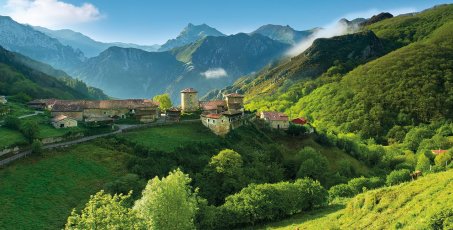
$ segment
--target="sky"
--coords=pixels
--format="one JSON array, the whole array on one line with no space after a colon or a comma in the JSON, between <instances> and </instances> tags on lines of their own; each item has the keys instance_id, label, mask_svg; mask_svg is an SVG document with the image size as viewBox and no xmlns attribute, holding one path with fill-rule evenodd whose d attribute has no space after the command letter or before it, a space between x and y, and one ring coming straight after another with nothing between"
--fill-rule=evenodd
<instances>
[{"instance_id":1,"label":"sky","mask_svg":"<svg viewBox=\"0 0 453 230\"><path fill-rule=\"evenodd\" d=\"M148 45L165 43L168 39L176 37L188 23L199 24L205 23L226 34L234 34L240 32L250 32L265 24L289 25L298 30L304 30L331 24L331 23L344 17L350 20L359 17L370 17L381 12L389 12L395 15L399 14L419 11L442 3L453 3L453 0L393 0L389 1L377 0L319 0L315 1L301 0L181 0L130 0L126 1L118 0L0 0L0 15L6 15L21 23L46 27L52 29L71 29L85 34L96 40L107 42L120 41Z\"/></svg>"}]
</instances>

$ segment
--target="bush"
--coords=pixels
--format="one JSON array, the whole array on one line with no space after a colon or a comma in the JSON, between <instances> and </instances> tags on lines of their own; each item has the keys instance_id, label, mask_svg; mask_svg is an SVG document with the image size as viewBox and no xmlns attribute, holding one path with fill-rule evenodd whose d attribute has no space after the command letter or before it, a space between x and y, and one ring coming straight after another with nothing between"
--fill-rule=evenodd
<instances>
[{"instance_id":1,"label":"bush","mask_svg":"<svg viewBox=\"0 0 453 230\"><path fill-rule=\"evenodd\" d=\"M387 177L386 180L386 184L390 186L391 185L395 185L411 180L410 171L407 169L403 169L399 170L395 170L390 173Z\"/></svg>"},{"instance_id":2,"label":"bush","mask_svg":"<svg viewBox=\"0 0 453 230\"><path fill-rule=\"evenodd\" d=\"M378 177L366 178L362 176L363 177L355 178L353 179L348 182L348 185L352 188L355 193L356 194L360 193L364 191L364 188L370 190L368 189L372 189L380 187L384 185L384 183L382 179Z\"/></svg>"},{"instance_id":3,"label":"bush","mask_svg":"<svg viewBox=\"0 0 453 230\"><path fill-rule=\"evenodd\" d=\"M11 116L7 116L4 121L4 127L14 130L19 130L20 126L20 122L21 123L19 118Z\"/></svg>"},{"instance_id":4,"label":"bush","mask_svg":"<svg viewBox=\"0 0 453 230\"><path fill-rule=\"evenodd\" d=\"M41 155L43 151L42 145L41 141L37 140L34 140L31 146L32 150L32 153L37 155Z\"/></svg>"},{"instance_id":5,"label":"bush","mask_svg":"<svg viewBox=\"0 0 453 230\"><path fill-rule=\"evenodd\" d=\"M39 133L39 128L37 123L35 122L26 122L21 129L21 131L26 138L31 143L38 137Z\"/></svg>"},{"instance_id":6,"label":"bush","mask_svg":"<svg viewBox=\"0 0 453 230\"><path fill-rule=\"evenodd\" d=\"M132 195L134 198L138 198L141 192L145 186L145 181L141 180L138 175L134 174L127 174L112 182L106 184L106 189L109 193L114 194L121 194L125 195L132 191Z\"/></svg>"},{"instance_id":7,"label":"bush","mask_svg":"<svg viewBox=\"0 0 453 230\"><path fill-rule=\"evenodd\" d=\"M339 184L330 188L328 192L329 194L329 198L332 199L339 197L352 197L356 194L354 190L349 185L345 184Z\"/></svg>"},{"instance_id":8,"label":"bush","mask_svg":"<svg viewBox=\"0 0 453 230\"><path fill-rule=\"evenodd\" d=\"M261 221L266 221L279 219L288 216L304 211L313 209L314 207L324 205L327 201L328 193L319 183L308 178L296 180L294 183L286 182L281 182L273 184L252 184L242 190L238 193L226 198L226 202L222 207L226 213L231 217L232 225L251 224Z\"/></svg>"},{"instance_id":9,"label":"bush","mask_svg":"<svg viewBox=\"0 0 453 230\"><path fill-rule=\"evenodd\" d=\"M309 177L315 180L319 180L320 182L324 183L326 178L325 177L328 170L328 162L327 158L314 149L310 147L304 147L297 155L298 159L301 163L299 169L297 173L297 177L300 178Z\"/></svg>"},{"instance_id":10,"label":"bush","mask_svg":"<svg viewBox=\"0 0 453 230\"><path fill-rule=\"evenodd\" d=\"M448 208L446 209L441 211L433 215L430 219L430 227L435 230L449 229L453 229L453 208Z\"/></svg>"},{"instance_id":11,"label":"bush","mask_svg":"<svg viewBox=\"0 0 453 230\"><path fill-rule=\"evenodd\" d=\"M452 156L450 152L445 152L447 153L440 154L436 156L434 161L437 166L446 167L450 162L452 158Z\"/></svg>"}]
</instances>

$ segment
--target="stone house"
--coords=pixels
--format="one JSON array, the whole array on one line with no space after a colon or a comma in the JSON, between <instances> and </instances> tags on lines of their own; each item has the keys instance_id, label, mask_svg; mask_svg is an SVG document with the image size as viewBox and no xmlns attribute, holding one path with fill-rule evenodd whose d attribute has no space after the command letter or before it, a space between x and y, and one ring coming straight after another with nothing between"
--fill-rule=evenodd
<instances>
[{"instance_id":1,"label":"stone house","mask_svg":"<svg viewBox=\"0 0 453 230\"><path fill-rule=\"evenodd\" d=\"M218 114L228 110L226 101L224 100L216 100L212 101L208 101L200 102L200 107L204 113L207 113Z\"/></svg>"},{"instance_id":2,"label":"stone house","mask_svg":"<svg viewBox=\"0 0 453 230\"><path fill-rule=\"evenodd\" d=\"M179 108L174 107L167 109L165 112L165 119L166 121L170 121L179 122L180 120L181 114L181 110Z\"/></svg>"},{"instance_id":3,"label":"stone house","mask_svg":"<svg viewBox=\"0 0 453 230\"><path fill-rule=\"evenodd\" d=\"M33 100L27 103L27 105L31 108L39 110L51 110L57 101L56 99L35 99L37 100Z\"/></svg>"},{"instance_id":4,"label":"stone house","mask_svg":"<svg viewBox=\"0 0 453 230\"><path fill-rule=\"evenodd\" d=\"M0 96L0 104L6 104L7 102L6 96Z\"/></svg>"},{"instance_id":5,"label":"stone house","mask_svg":"<svg viewBox=\"0 0 453 230\"><path fill-rule=\"evenodd\" d=\"M77 122L75 119L68 117L64 115L58 115L51 119L51 121L52 125L56 128L62 128L77 127Z\"/></svg>"},{"instance_id":6,"label":"stone house","mask_svg":"<svg viewBox=\"0 0 453 230\"><path fill-rule=\"evenodd\" d=\"M289 125L289 120L287 115L283 113L279 112L266 112L264 111L260 113L260 119L264 120L267 124L268 123L271 128L277 129L281 129L285 130L288 129Z\"/></svg>"},{"instance_id":7,"label":"stone house","mask_svg":"<svg viewBox=\"0 0 453 230\"><path fill-rule=\"evenodd\" d=\"M113 118L111 119L125 118L129 116L133 117L140 121L145 123L155 121L160 115L158 104L150 100L140 99L131 99L129 100L99 100L95 101L85 100L58 100L52 107L51 112L52 116L63 115L70 117L78 121L90 119Z\"/></svg>"},{"instance_id":8,"label":"stone house","mask_svg":"<svg viewBox=\"0 0 453 230\"><path fill-rule=\"evenodd\" d=\"M243 102L244 96L240 94L236 93L232 93L230 94L224 95L228 110L239 110L243 111L244 106Z\"/></svg>"},{"instance_id":9,"label":"stone house","mask_svg":"<svg viewBox=\"0 0 453 230\"><path fill-rule=\"evenodd\" d=\"M199 110L198 92L195 89L191 88L186 88L180 92L181 94L181 106L182 112L194 112Z\"/></svg>"}]
</instances>

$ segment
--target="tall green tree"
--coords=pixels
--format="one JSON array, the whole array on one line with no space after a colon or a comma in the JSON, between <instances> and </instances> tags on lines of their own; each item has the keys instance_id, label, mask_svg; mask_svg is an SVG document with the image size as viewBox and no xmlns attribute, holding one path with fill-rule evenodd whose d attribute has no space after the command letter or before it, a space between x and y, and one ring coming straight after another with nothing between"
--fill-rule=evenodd
<instances>
[{"instance_id":1,"label":"tall green tree","mask_svg":"<svg viewBox=\"0 0 453 230\"><path fill-rule=\"evenodd\" d=\"M417 160L416 170L419 170L423 172L428 171L430 167L430 160L425 154L421 153L418 157Z\"/></svg>"},{"instance_id":2,"label":"tall green tree","mask_svg":"<svg viewBox=\"0 0 453 230\"><path fill-rule=\"evenodd\" d=\"M172 107L172 102L170 98L169 94L160 94L162 95L157 95L153 97L153 101L159 102L159 108L163 111L167 109Z\"/></svg>"},{"instance_id":3,"label":"tall green tree","mask_svg":"<svg viewBox=\"0 0 453 230\"><path fill-rule=\"evenodd\" d=\"M300 178L309 177L313 179L318 180L321 182L325 182L326 173L328 170L328 162L326 157L322 155L314 149L310 147L305 147L298 153L298 157L301 162L299 169L297 173L297 177Z\"/></svg>"},{"instance_id":4,"label":"tall green tree","mask_svg":"<svg viewBox=\"0 0 453 230\"><path fill-rule=\"evenodd\" d=\"M90 199L79 215L74 208L65 225L65 229L118 229L148 229L145 224L144 220L138 217L137 212L127 207L128 200L131 195L115 195L105 194L102 190L95 195L90 197Z\"/></svg>"},{"instance_id":5,"label":"tall green tree","mask_svg":"<svg viewBox=\"0 0 453 230\"><path fill-rule=\"evenodd\" d=\"M198 209L197 204L197 193L192 191L192 187L190 185L191 180L188 175L178 169L171 172L167 177L160 179L156 177L149 181L146 187L143 191L141 199L137 200L133 208L138 212L140 217L144 219L149 228L158 230L163 229L195 229L194 219Z\"/></svg>"},{"instance_id":6,"label":"tall green tree","mask_svg":"<svg viewBox=\"0 0 453 230\"><path fill-rule=\"evenodd\" d=\"M39 134L39 128L37 123L35 122L27 122L22 126L21 130L23 134L27 139L31 144L38 136Z\"/></svg>"},{"instance_id":7,"label":"tall green tree","mask_svg":"<svg viewBox=\"0 0 453 230\"><path fill-rule=\"evenodd\" d=\"M201 187L201 195L206 198L212 204L218 205L223 203L225 197L239 191L242 188L246 185L244 176L243 161L240 154L230 149L226 149L221 151L216 155L212 157L209 163L202 172L202 178L200 179Z\"/></svg>"}]
</instances>

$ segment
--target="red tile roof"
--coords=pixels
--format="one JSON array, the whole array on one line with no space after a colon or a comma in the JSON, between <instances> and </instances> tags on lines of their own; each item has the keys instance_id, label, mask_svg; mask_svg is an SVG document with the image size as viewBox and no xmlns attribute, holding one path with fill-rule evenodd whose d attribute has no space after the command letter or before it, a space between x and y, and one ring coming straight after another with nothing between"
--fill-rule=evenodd
<instances>
[{"instance_id":1,"label":"red tile roof","mask_svg":"<svg viewBox=\"0 0 453 230\"><path fill-rule=\"evenodd\" d=\"M440 150L431 150L433 154L437 155L442 154L447 152L447 150L443 150L439 149Z\"/></svg>"},{"instance_id":2,"label":"red tile roof","mask_svg":"<svg viewBox=\"0 0 453 230\"><path fill-rule=\"evenodd\" d=\"M295 124L303 125L307 123L308 122L307 119L306 119L302 117L294 119L291 121L291 122Z\"/></svg>"},{"instance_id":3,"label":"red tile roof","mask_svg":"<svg viewBox=\"0 0 453 230\"><path fill-rule=\"evenodd\" d=\"M187 88L185 89L184 89L180 92L183 93L197 93L197 91L193 88Z\"/></svg>"},{"instance_id":4,"label":"red tile roof","mask_svg":"<svg viewBox=\"0 0 453 230\"><path fill-rule=\"evenodd\" d=\"M223 100L216 100L212 101L200 102L200 106L202 109L203 110L212 110L216 109L220 106L226 106L226 102Z\"/></svg>"},{"instance_id":5,"label":"red tile roof","mask_svg":"<svg viewBox=\"0 0 453 230\"><path fill-rule=\"evenodd\" d=\"M53 106L52 111L61 112L77 111L81 111L84 109L135 109L151 107L157 107L159 104L151 100L141 99L129 99L127 100L99 100L95 101L85 100L57 100Z\"/></svg>"},{"instance_id":6,"label":"red tile roof","mask_svg":"<svg viewBox=\"0 0 453 230\"><path fill-rule=\"evenodd\" d=\"M272 121L288 121L288 116L286 114L279 112L262 112L265 119Z\"/></svg>"}]
</instances>

